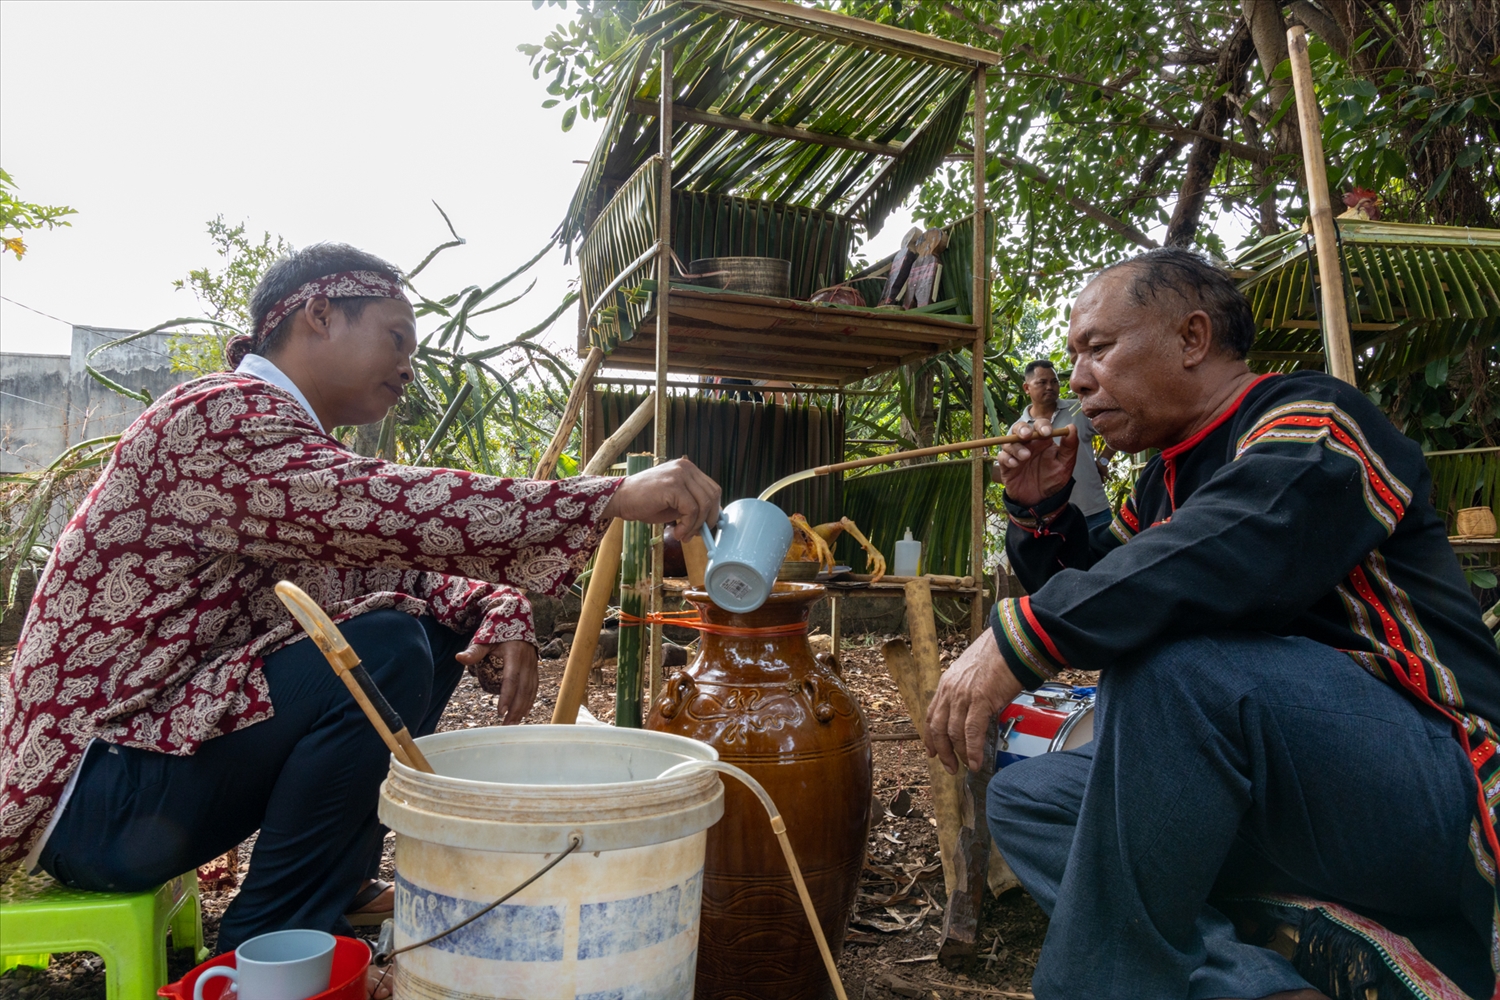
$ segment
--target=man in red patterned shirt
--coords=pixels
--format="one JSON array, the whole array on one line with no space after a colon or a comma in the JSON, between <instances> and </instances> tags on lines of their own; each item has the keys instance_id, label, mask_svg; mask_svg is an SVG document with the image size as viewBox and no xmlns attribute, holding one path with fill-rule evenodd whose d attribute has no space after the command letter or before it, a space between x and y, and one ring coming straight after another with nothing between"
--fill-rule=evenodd
<instances>
[{"instance_id":1,"label":"man in red patterned shirt","mask_svg":"<svg viewBox=\"0 0 1500 1000\"><path fill-rule=\"evenodd\" d=\"M271 266L252 297L253 335L231 341L227 353L234 370L183 383L155 403L125 431L100 479L59 537L23 626L12 671L0 679L0 863L23 857L69 886L92 890L140 890L200 865L259 831L247 879L222 920L217 946L226 952L253 935L285 928L345 929L349 915L375 922L391 910L390 890L375 880L383 834L374 810L389 755L352 699L273 594L277 581L291 579L329 611L393 706L417 735L432 732L466 665L498 696L501 721L513 725L529 712L537 687L535 638L524 590L558 593L578 574L611 518L677 524L687 535L718 516L719 487L684 459L632 477L533 481L398 465L351 453L327 431L379 420L411 381L417 327L395 267L351 247L324 243L296 253Z\"/></svg>"}]
</instances>

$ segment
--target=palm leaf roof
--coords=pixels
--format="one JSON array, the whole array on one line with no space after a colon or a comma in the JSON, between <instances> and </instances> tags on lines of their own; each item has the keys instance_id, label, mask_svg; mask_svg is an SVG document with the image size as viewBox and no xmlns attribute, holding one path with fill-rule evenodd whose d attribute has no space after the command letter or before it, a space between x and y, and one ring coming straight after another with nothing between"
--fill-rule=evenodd
<instances>
[{"instance_id":1,"label":"palm leaf roof","mask_svg":"<svg viewBox=\"0 0 1500 1000\"><path fill-rule=\"evenodd\" d=\"M616 78L605 128L557 236L566 243L583 235L612 193L659 149L660 63L654 56L663 41L673 44L673 187L763 199L851 215L873 230L943 161L962 128L975 68L996 63L999 55L922 34L776 0L657 0L644 14L608 68Z\"/></svg>"},{"instance_id":2,"label":"palm leaf roof","mask_svg":"<svg viewBox=\"0 0 1500 1000\"><path fill-rule=\"evenodd\" d=\"M1470 346L1488 346L1500 341L1500 230L1338 219L1336 225L1343 268L1351 342L1361 384L1403 375ZM1315 306L1318 299L1311 232L1296 230L1269 237L1242 255L1233 265L1242 275L1241 287L1250 299L1259 331L1250 357L1253 364L1266 371L1323 365L1322 329Z\"/></svg>"}]
</instances>

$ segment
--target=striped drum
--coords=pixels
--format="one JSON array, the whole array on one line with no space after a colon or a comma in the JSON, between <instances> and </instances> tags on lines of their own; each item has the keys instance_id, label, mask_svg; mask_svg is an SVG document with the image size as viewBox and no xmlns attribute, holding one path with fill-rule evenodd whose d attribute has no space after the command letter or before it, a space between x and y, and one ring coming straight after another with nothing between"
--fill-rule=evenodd
<instances>
[{"instance_id":1,"label":"striped drum","mask_svg":"<svg viewBox=\"0 0 1500 1000\"><path fill-rule=\"evenodd\" d=\"M997 770L1015 762L1047 752L1077 748L1092 740L1096 689L1092 687L1074 687L1057 683L1046 683L1032 692L1023 692L999 714L996 765Z\"/></svg>"}]
</instances>

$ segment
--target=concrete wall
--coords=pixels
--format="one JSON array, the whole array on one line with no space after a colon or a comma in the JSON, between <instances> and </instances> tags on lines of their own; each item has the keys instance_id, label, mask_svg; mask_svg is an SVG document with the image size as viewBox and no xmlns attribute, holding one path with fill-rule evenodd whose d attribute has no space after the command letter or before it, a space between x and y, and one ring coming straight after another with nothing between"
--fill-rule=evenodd
<instances>
[{"instance_id":1,"label":"concrete wall","mask_svg":"<svg viewBox=\"0 0 1500 1000\"><path fill-rule=\"evenodd\" d=\"M46 466L66 448L91 438L121 431L143 411L144 405L103 386L84 369L89 350L135 331L74 326L70 355L0 354L0 472L19 472ZM167 346L172 334L157 334L101 353L94 360L94 367L108 377L132 390L146 389L154 398L191 376L172 372Z\"/></svg>"}]
</instances>

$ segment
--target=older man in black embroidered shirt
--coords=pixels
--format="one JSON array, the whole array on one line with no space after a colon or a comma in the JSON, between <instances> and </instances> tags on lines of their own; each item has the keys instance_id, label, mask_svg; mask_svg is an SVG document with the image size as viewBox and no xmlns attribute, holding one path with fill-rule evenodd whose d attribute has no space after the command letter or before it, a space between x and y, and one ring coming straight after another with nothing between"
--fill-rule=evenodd
<instances>
[{"instance_id":1,"label":"older man in black embroidered shirt","mask_svg":"<svg viewBox=\"0 0 1500 1000\"><path fill-rule=\"evenodd\" d=\"M1283 892L1329 900L1402 929L1476 996L1492 995L1495 946L1495 804L1500 788L1495 722L1500 719L1500 660L1429 499L1431 481L1422 454L1355 388L1318 372L1256 377L1244 362L1254 331L1248 304L1226 275L1184 250L1156 250L1108 269L1084 289L1071 314L1072 387L1100 435L1121 452L1158 448L1108 532L1089 532L1071 497L1076 437L1053 441L1046 425L999 457L1009 513L1008 556L1031 596L999 601L989 630L946 672L928 715L928 747L953 770L961 759L976 768L984 730L998 709L1068 666L1102 671L1094 742L1081 750L1045 754L1005 767L991 784L988 814L994 838L1027 888L1052 918L1032 984L1037 998L1319 998L1301 971L1278 953L1240 940L1220 905L1227 896Z\"/></svg>"}]
</instances>

